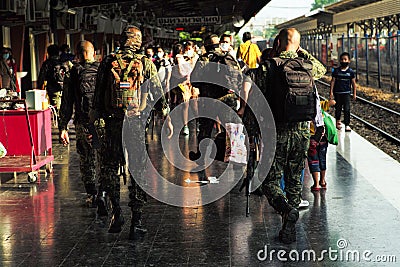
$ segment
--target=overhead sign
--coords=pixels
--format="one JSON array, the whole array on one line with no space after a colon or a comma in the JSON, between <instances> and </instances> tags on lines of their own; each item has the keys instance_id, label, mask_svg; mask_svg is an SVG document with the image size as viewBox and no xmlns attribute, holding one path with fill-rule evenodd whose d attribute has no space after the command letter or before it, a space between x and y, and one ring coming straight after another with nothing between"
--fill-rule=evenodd
<instances>
[{"instance_id":1,"label":"overhead sign","mask_svg":"<svg viewBox=\"0 0 400 267\"><path fill-rule=\"evenodd\" d=\"M170 17L158 18L157 21L158 25L167 26L182 26L203 25L210 25L221 24L221 17L219 16L199 16L195 17Z\"/></svg>"}]
</instances>

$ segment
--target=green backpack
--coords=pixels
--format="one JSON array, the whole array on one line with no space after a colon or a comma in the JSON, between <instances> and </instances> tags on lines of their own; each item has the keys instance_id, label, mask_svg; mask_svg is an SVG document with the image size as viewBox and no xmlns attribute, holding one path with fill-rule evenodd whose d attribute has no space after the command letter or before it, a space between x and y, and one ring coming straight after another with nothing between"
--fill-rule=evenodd
<instances>
[{"instance_id":1,"label":"green backpack","mask_svg":"<svg viewBox=\"0 0 400 267\"><path fill-rule=\"evenodd\" d=\"M325 134L329 143L334 145L338 145L338 133L334 123L333 118L330 114L326 113L321 107L321 110L323 115L323 119L325 126Z\"/></svg>"}]
</instances>

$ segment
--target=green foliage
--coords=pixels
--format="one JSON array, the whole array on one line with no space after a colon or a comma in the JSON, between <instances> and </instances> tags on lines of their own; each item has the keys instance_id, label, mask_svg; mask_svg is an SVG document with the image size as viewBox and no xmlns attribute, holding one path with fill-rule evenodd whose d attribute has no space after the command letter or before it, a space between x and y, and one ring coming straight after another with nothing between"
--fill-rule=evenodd
<instances>
[{"instance_id":1,"label":"green foliage","mask_svg":"<svg viewBox=\"0 0 400 267\"><path fill-rule=\"evenodd\" d=\"M278 32L276 28L267 28L266 30L265 28L264 34L265 35L263 35L265 39L267 39L272 38L276 36Z\"/></svg>"},{"instance_id":2,"label":"green foliage","mask_svg":"<svg viewBox=\"0 0 400 267\"><path fill-rule=\"evenodd\" d=\"M322 8L324 6L337 2L337 0L315 0L315 1L312 5L311 11L315 10L319 8Z\"/></svg>"}]
</instances>

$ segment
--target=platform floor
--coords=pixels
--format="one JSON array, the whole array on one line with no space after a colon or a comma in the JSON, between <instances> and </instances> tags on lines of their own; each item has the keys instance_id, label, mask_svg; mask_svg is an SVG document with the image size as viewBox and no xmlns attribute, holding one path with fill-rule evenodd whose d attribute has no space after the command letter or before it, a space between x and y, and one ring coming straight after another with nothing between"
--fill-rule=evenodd
<instances>
[{"instance_id":1,"label":"platform floor","mask_svg":"<svg viewBox=\"0 0 400 267\"><path fill-rule=\"evenodd\" d=\"M281 224L280 218L269 205L265 197L251 196L251 217L245 217L245 195L238 192L238 185L228 194L214 203L195 208L180 208L167 205L150 198L145 208L144 222L149 231L143 239L133 242L128 240L129 222L128 194L126 186L122 186L122 206L127 222L120 234L107 234L108 221L96 217L96 209L84 207L85 194L79 173L79 162L74 142L67 148L61 147L53 135L54 173L46 177L42 173L37 184L28 184L25 174L20 174L15 178L10 174L0 174L0 266L242 266L400 266L400 164L373 146L354 132L348 133L342 131L340 135L340 144L336 147L330 146L328 150L327 190L314 193L310 192L311 178L306 170L303 192L303 198L310 201L310 208L301 211L297 231L297 242L290 245L281 244L277 237ZM150 141L152 153L161 163L164 159L158 141ZM188 137L180 137L185 152L193 145L193 140ZM167 172L173 179L181 181L190 174ZM219 169L210 169L209 176L217 173Z\"/></svg>"}]
</instances>

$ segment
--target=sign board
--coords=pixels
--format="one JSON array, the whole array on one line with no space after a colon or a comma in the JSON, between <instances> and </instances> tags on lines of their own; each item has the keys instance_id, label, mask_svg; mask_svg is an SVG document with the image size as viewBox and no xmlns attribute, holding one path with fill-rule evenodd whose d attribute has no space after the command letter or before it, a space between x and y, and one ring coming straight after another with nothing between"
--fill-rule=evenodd
<instances>
[{"instance_id":1,"label":"sign board","mask_svg":"<svg viewBox=\"0 0 400 267\"><path fill-rule=\"evenodd\" d=\"M194 17L171 17L157 18L157 21L158 25L167 26L182 26L203 25L212 25L221 24L221 17L219 16L198 16Z\"/></svg>"}]
</instances>

